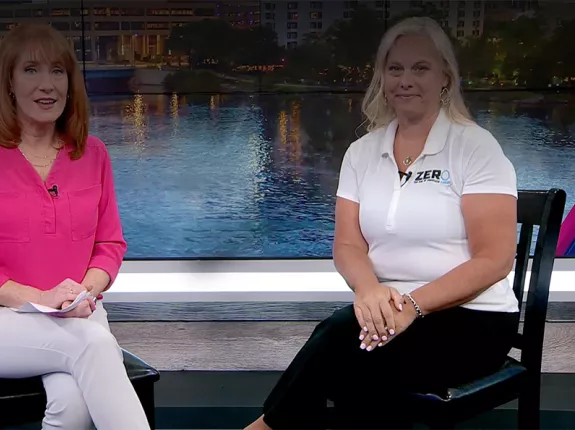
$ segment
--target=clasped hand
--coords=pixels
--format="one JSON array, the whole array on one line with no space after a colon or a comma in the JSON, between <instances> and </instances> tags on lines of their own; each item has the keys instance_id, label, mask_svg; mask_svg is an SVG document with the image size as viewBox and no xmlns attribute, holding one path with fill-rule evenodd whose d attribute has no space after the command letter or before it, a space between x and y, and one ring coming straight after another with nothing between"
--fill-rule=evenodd
<instances>
[{"instance_id":1,"label":"clasped hand","mask_svg":"<svg viewBox=\"0 0 575 430\"><path fill-rule=\"evenodd\" d=\"M55 287L50 290L42 292L40 298L40 304L56 309L63 309L70 305L76 298L79 294L85 291L89 291L89 288L70 279L66 279ZM86 318L90 316L96 308L95 301L92 296L79 303L73 310L65 313L58 314L58 316L65 318Z\"/></svg>"},{"instance_id":2,"label":"clasped hand","mask_svg":"<svg viewBox=\"0 0 575 430\"><path fill-rule=\"evenodd\" d=\"M356 290L354 305L355 314L361 328L359 339L361 341L360 348L371 352L376 346L380 347L391 341L395 337L407 329L416 318L416 312L410 304L404 302L402 295L394 288L378 284Z\"/></svg>"}]
</instances>

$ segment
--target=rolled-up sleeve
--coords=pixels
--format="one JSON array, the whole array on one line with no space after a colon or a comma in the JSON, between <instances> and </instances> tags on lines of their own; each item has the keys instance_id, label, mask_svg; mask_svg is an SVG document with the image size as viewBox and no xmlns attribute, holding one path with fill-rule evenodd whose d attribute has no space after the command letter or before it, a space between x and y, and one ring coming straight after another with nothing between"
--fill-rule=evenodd
<instances>
[{"instance_id":1,"label":"rolled-up sleeve","mask_svg":"<svg viewBox=\"0 0 575 430\"><path fill-rule=\"evenodd\" d=\"M101 148L102 154L101 160L102 168L102 195L98 206L99 216L98 224L95 236L95 243L89 268L98 268L105 271L109 276L111 280L106 289L110 287L116 278L120 269L123 259L127 250L127 244L123 236L123 231L116 197L113 174L112 164L108 152L103 144Z\"/></svg>"}]
</instances>

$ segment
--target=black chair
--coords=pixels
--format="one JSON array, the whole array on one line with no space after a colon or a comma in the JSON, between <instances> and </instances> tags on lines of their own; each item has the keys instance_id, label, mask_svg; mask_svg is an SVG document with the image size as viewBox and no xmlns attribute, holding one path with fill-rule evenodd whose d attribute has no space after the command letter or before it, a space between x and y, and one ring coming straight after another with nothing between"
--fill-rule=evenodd
<instances>
[{"instance_id":1,"label":"black chair","mask_svg":"<svg viewBox=\"0 0 575 430\"><path fill-rule=\"evenodd\" d=\"M43 419L47 401L41 378L35 377L23 379L0 379L0 427L20 425L31 422L39 421ZM129 377L142 404L152 430L155 429L154 383L158 381L160 376L158 371L131 353L123 350L125 366Z\"/></svg>"},{"instance_id":2,"label":"black chair","mask_svg":"<svg viewBox=\"0 0 575 430\"><path fill-rule=\"evenodd\" d=\"M458 387L451 387L440 393L410 393L409 404L415 420L434 428L449 429L462 422L489 411L518 398L518 429L538 429L540 424L540 383L543 342L550 284L556 248L566 200L566 194L563 190L553 189L548 191L520 191L518 201L518 221L521 227L517 251L513 289L521 307L524 293L526 276L534 226L539 226L532 265L522 333L518 333L514 347L521 351L520 362L510 357L496 373Z\"/></svg>"}]
</instances>

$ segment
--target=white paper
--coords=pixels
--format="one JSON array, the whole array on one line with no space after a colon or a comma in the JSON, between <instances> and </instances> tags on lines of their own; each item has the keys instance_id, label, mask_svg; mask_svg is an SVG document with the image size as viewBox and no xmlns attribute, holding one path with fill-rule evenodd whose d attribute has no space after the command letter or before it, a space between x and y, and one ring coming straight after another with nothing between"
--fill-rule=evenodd
<instances>
[{"instance_id":1,"label":"white paper","mask_svg":"<svg viewBox=\"0 0 575 430\"><path fill-rule=\"evenodd\" d=\"M38 304L33 303L29 302L24 303L21 307L16 309L12 308L14 311L21 313L35 313L54 314L65 313L70 311L77 307L78 304L90 296L87 291L82 291L70 305L63 309L56 309Z\"/></svg>"}]
</instances>

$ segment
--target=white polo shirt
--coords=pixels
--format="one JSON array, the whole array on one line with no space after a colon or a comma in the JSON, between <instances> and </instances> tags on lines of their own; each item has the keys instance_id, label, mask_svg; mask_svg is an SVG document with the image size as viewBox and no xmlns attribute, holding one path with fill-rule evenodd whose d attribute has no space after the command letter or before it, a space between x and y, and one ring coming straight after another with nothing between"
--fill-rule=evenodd
<instances>
[{"instance_id":1,"label":"white polo shirt","mask_svg":"<svg viewBox=\"0 0 575 430\"><path fill-rule=\"evenodd\" d=\"M470 254L464 220L461 210L461 198L463 194L484 193L517 194L515 169L491 133L477 124L463 125L452 122L442 110L431 130L422 153L408 169L409 179L400 179L393 152L397 121L369 133L351 144L344 157L340 174L337 196L356 202L360 209L360 227L369 247L368 254L379 280L403 293L411 291L440 277L470 259ZM505 278L462 307L480 310L510 312L518 312L518 304L509 282Z\"/></svg>"}]
</instances>

